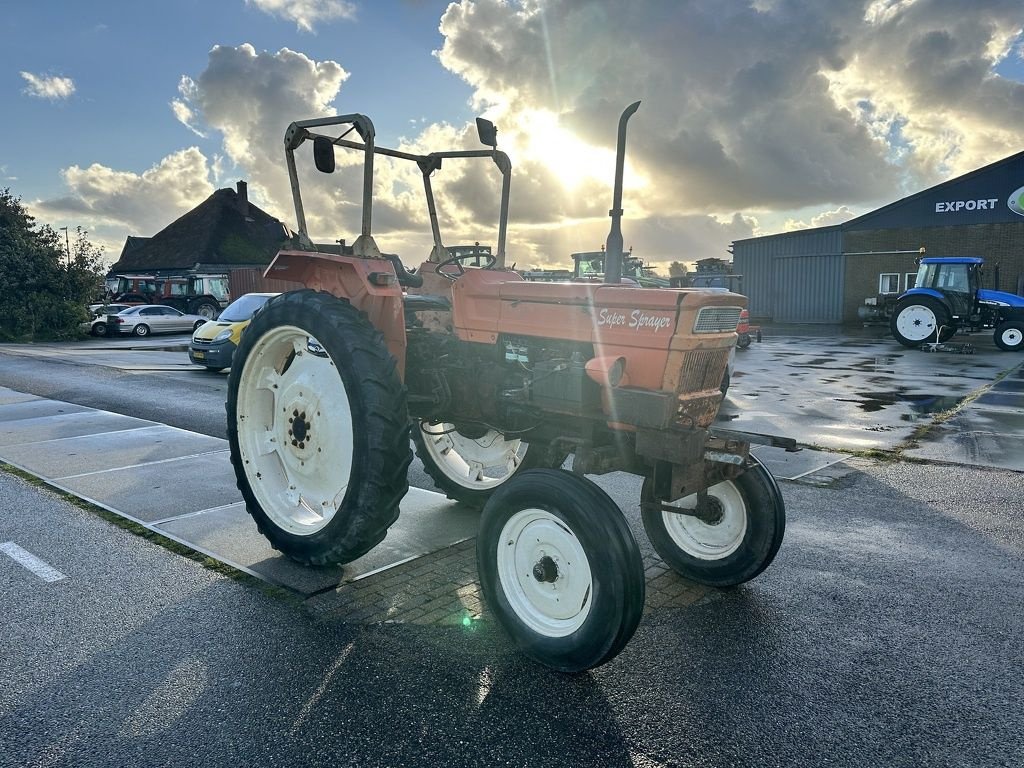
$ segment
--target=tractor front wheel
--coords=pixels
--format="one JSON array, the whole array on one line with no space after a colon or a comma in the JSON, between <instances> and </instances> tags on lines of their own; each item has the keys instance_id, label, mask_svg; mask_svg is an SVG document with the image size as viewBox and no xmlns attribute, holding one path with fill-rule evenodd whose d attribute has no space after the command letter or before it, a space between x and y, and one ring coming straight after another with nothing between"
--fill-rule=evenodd
<instances>
[{"instance_id":1,"label":"tractor front wheel","mask_svg":"<svg viewBox=\"0 0 1024 768\"><path fill-rule=\"evenodd\" d=\"M486 604L523 652L537 662L563 672L579 672L612 660L631 638L641 618L645 594L645 578L640 551L620 510L605 492L588 479L562 470L537 469L524 472L494 492L483 511L477 539L477 559L480 581Z\"/></svg>"},{"instance_id":2,"label":"tractor front wheel","mask_svg":"<svg viewBox=\"0 0 1024 768\"><path fill-rule=\"evenodd\" d=\"M1004 351L1021 351L1024 347L1024 321L1016 320L1006 321L997 326L994 332L994 342L998 348Z\"/></svg>"},{"instance_id":3,"label":"tractor front wheel","mask_svg":"<svg viewBox=\"0 0 1024 768\"><path fill-rule=\"evenodd\" d=\"M529 444L518 439L507 439L494 429L482 429L477 433L460 432L451 423L430 423L426 421L413 421L412 436L417 455L423 463L426 472L438 488L449 498L476 508L482 508L495 490L521 471L534 468L560 468L568 454L541 443Z\"/></svg>"},{"instance_id":4,"label":"tractor front wheel","mask_svg":"<svg viewBox=\"0 0 1024 768\"><path fill-rule=\"evenodd\" d=\"M785 505L775 479L765 467L752 457L752 465L741 475L708 488L704 509L698 510L698 495L694 494L666 505L660 510L654 503L651 479L645 479L642 491L642 519L645 530L656 551L669 566L683 577L702 584L718 587L734 586L756 577L772 562L782 542L785 529Z\"/></svg>"},{"instance_id":5,"label":"tractor front wheel","mask_svg":"<svg viewBox=\"0 0 1024 768\"><path fill-rule=\"evenodd\" d=\"M915 296L904 300L898 304L890 322L890 330L899 343L909 348L915 348L926 342L945 342L956 333L949 310L935 298L927 296Z\"/></svg>"},{"instance_id":6,"label":"tractor front wheel","mask_svg":"<svg viewBox=\"0 0 1024 768\"><path fill-rule=\"evenodd\" d=\"M236 350L228 382L227 421L231 460L246 507L271 545L292 559L307 565L336 565L353 561L381 541L399 513L399 502L408 490L406 474L410 459L406 394L384 339L363 314L346 301L325 293L302 290L276 296L256 315Z\"/></svg>"}]
</instances>

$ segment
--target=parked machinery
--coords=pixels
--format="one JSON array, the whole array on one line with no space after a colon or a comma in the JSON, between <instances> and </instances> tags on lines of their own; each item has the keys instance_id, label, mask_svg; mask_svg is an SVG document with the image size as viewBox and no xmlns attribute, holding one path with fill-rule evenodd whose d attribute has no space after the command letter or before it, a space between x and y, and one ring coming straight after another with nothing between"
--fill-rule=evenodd
<instances>
[{"instance_id":1,"label":"parked machinery","mask_svg":"<svg viewBox=\"0 0 1024 768\"><path fill-rule=\"evenodd\" d=\"M231 459L247 508L273 546L300 563L320 565L348 563L378 544L397 517L411 457L409 432L430 476L451 497L483 509L477 541L478 572L486 604L527 655L558 670L577 672L613 658L633 635L643 611L645 581L639 548L618 506L584 474L622 470L643 476L643 527L665 561L689 579L716 586L736 585L757 576L772 561L783 539L786 509L773 476L749 452L750 441L792 446L792 441L716 429L714 422L723 396L720 387L746 299L730 292L641 288L621 282L621 258L607 258L603 283L531 283L504 266L511 163L498 148L493 124L477 120L484 149L416 155L375 146L373 123L362 114L292 123L284 140L300 234L310 251L281 251L266 276L299 281L308 287L270 300L242 337L229 380L227 411ZM480 268L465 265L480 254L450 256L441 239L430 178L446 161L489 157L503 174L497 247ZM293 152L311 139L318 170L333 172L336 146L363 153L362 230L350 256L314 252L307 233ZM377 155L412 161L421 169L434 244L430 258L411 274L396 256L381 253L371 234L373 163ZM621 255L622 173L627 122L639 101L620 116L612 225L605 251ZM571 453L573 471L558 469Z\"/></svg>"},{"instance_id":2,"label":"parked machinery","mask_svg":"<svg viewBox=\"0 0 1024 768\"><path fill-rule=\"evenodd\" d=\"M944 343L960 330L969 332L993 328L993 341L1003 351L1019 351L1024 349L1024 297L1001 291L981 288L981 270L985 260L972 257L928 257L920 260L915 286L898 297L893 305L887 307L884 303L862 308L861 318L874 314L889 317L890 328L896 340L905 346L913 348L927 342Z\"/></svg>"}]
</instances>

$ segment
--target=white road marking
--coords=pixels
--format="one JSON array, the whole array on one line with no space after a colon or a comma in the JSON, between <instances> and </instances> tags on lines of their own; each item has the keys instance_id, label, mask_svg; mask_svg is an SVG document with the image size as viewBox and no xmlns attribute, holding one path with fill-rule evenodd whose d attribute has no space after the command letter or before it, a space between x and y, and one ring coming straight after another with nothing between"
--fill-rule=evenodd
<instances>
[{"instance_id":1,"label":"white road marking","mask_svg":"<svg viewBox=\"0 0 1024 768\"><path fill-rule=\"evenodd\" d=\"M0 543L0 550L44 581L49 582L55 582L67 578L65 575L13 542Z\"/></svg>"}]
</instances>

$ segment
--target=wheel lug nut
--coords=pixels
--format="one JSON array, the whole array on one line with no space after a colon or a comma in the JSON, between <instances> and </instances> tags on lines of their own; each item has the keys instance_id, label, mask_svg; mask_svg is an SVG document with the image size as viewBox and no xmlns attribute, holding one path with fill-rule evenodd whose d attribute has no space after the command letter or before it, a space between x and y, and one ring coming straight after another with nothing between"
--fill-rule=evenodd
<instances>
[{"instance_id":1,"label":"wheel lug nut","mask_svg":"<svg viewBox=\"0 0 1024 768\"><path fill-rule=\"evenodd\" d=\"M293 439L291 442L292 445L295 446L298 444L297 440Z\"/></svg>"},{"instance_id":2,"label":"wheel lug nut","mask_svg":"<svg viewBox=\"0 0 1024 768\"><path fill-rule=\"evenodd\" d=\"M304 442L300 442L298 445L298 446L300 449L304 449L305 445L305 443Z\"/></svg>"}]
</instances>

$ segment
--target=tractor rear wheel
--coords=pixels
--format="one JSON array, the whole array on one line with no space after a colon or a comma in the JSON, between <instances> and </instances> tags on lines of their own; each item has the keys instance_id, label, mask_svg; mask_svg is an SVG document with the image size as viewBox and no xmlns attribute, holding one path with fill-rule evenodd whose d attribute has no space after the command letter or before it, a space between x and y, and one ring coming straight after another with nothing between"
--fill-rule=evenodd
<instances>
[{"instance_id":1,"label":"tractor rear wheel","mask_svg":"<svg viewBox=\"0 0 1024 768\"><path fill-rule=\"evenodd\" d=\"M765 467L752 457L753 465L735 479L723 481L707 489L708 499L704 518L695 515L658 509L653 504L651 478L645 479L641 495L643 525L652 545L665 562L683 577L702 584L718 587L733 586L755 578L772 562L782 542L785 529L785 505L775 479ZM697 493L666 505L680 509L697 510Z\"/></svg>"},{"instance_id":2,"label":"tractor rear wheel","mask_svg":"<svg viewBox=\"0 0 1024 768\"><path fill-rule=\"evenodd\" d=\"M525 654L541 664L565 672L578 672L601 665L617 655L636 631L644 608L645 578L640 551L620 510L604 492L590 480L563 470L538 469L524 472L494 492L483 511L477 539L477 561L481 586L487 606Z\"/></svg>"},{"instance_id":3,"label":"tractor rear wheel","mask_svg":"<svg viewBox=\"0 0 1024 768\"><path fill-rule=\"evenodd\" d=\"M997 326L994 332L994 342L999 349L1006 351L1021 351L1024 347L1024 321L1018 320L1006 321Z\"/></svg>"},{"instance_id":4,"label":"tractor rear wheel","mask_svg":"<svg viewBox=\"0 0 1024 768\"><path fill-rule=\"evenodd\" d=\"M216 302L209 300L197 300L190 308L190 313L201 316L209 320L215 319L219 313L220 307Z\"/></svg>"},{"instance_id":5,"label":"tractor rear wheel","mask_svg":"<svg viewBox=\"0 0 1024 768\"><path fill-rule=\"evenodd\" d=\"M949 310L935 298L927 296L913 296L900 302L897 306L890 322L890 330L899 343L910 348L915 348L926 342L945 342L956 333Z\"/></svg>"},{"instance_id":6,"label":"tractor rear wheel","mask_svg":"<svg viewBox=\"0 0 1024 768\"><path fill-rule=\"evenodd\" d=\"M541 443L529 444L518 439L507 439L495 430L482 430L479 435L471 435L459 431L450 423L433 424L414 420L411 432L417 455L423 463L426 472L441 491L449 498L475 508L482 508L495 490L521 471L534 468L560 468L568 454Z\"/></svg>"},{"instance_id":7,"label":"tractor rear wheel","mask_svg":"<svg viewBox=\"0 0 1024 768\"><path fill-rule=\"evenodd\" d=\"M228 382L227 422L231 459L247 509L272 546L294 560L307 565L339 565L354 560L380 542L398 515L400 501L408 489L406 474L412 455L409 445L406 393L384 340L363 313L344 300L310 289L275 296L254 318L237 348Z\"/></svg>"}]
</instances>

